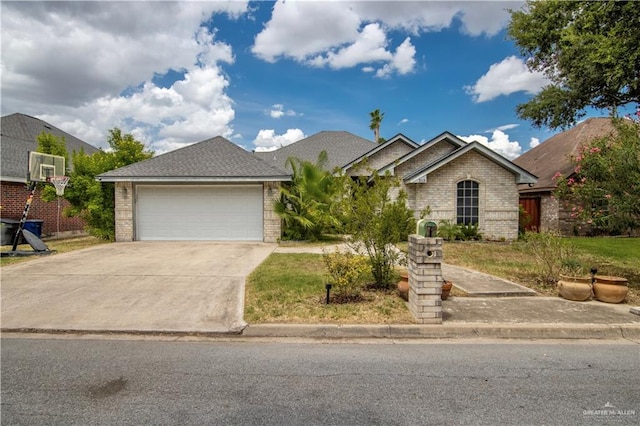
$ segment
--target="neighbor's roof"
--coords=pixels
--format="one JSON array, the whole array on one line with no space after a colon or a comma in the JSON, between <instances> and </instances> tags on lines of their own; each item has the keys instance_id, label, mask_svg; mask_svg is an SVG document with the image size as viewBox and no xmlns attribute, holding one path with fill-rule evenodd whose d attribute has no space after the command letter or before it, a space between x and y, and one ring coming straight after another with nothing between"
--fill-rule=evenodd
<instances>
[{"instance_id":1,"label":"neighbor's roof","mask_svg":"<svg viewBox=\"0 0 640 426\"><path fill-rule=\"evenodd\" d=\"M186 182L234 182L257 181L290 181L290 175L284 171L273 166L226 139L218 136L136 163L101 174L97 178L102 181Z\"/></svg>"},{"instance_id":2,"label":"neighbor's roof","mask_svg":"<svg viewBox=\"0 0 640 426\"><path fill-rule=\"evenodd\" d=\"M43 132L49 133L59 138L64 138L69 156L69 163L71 159L71 153L84 149L84 153L91 154L97 152L97 148L58 128L40 119L19 113L14 113L0 118L0 134L1 168L2 180L17 182L26 182L28 163L28 152L37 150L38 143L36 138ZM71 169L71 163L67 166Z\"/></svg>"},{"instance_id":3,"label":"neighbor's roof","mask_svg":"<svg viewBox=\"0 0 640 426\"><path fill-rule=\"evenodd\" d=\"M615 131L611 118L600 117L598 118L590 118L570 129L555 135L513 160L515 164L538 176L538 182L531 186L524 186L520 188L521 192L553 191L557 187L552 177L558 172L566 176L574 172L571 158L576 156L579 147L597 138L607 136Z\"/></svg>"},{"instance_id":4,"label":"neighbor's roof","mask_svg":"<svg viewBox=\"0 0 640 426\"><path fill-rule=\"evenodd\" d=\"M286 162L289 157L294 157L304 161L316 162L320 153L326 151L328 159L325 168L331 171L336 168L340 168L377 147L379 145L368 140L345 131L323 131L289 145L273 151L267 152L256 152L255 155L260 158L268 161L276 167L287 170Z\"/></svg>"}]
</instances>

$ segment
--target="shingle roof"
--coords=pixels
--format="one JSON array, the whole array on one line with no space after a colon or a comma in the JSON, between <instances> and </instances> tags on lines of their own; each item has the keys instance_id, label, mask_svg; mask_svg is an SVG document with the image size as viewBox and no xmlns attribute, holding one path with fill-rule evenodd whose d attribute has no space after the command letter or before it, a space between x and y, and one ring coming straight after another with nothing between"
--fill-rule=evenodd
<instances>
[{"instance_id":1,"label":"shingle roof","mask_svg":"<svg viewBox=\"0 0 640 426\"><path fill-rule=\"evenodd\" d=\"M552 191L556 186L553 177L557 172L567 175L571 173L573 169L571 157L576 155L579 147L593 139L610 135L615 129L610 118L601 117L588 119L569 130L555 135L513 160L515 164L527 170L538 177L537 183L531 186L524 186L520 187L521 192Z\"/></svg>"},{"instance_id":2,"label":"shingle roof","mask_svg":"<svg viewBox=\"0 0 640 426\"><path fill-rule=\"evenodd\" d=\"M266 152L256 152L255 155L282 169L286 169L286 162L289 157L295 157L307 161L316 162L320 153L326 151L328 159L325 169L330 170L340 168L373 149L378 145L368 140L345 131L321 131L321 132L274 151Z\"/></svg>"},{"instance_id":3,"label":"shingle roof","mask_svg":"<svg viewBox=\"0 0 640 426\"><path fill-rule=\"evenodd\" d=\"M43 132L49 133L59 138L64 137L68 154L83 149L88 155L99 150L97 148L58 128L42 120L20 113L14 113L0 118L0 134L1 168L2 180L25 182L28 168L28 152L37 150L37 137ZM67 167L72 168L71 163ZM68 159L71 161L71 154Z\"/></svg>"},{"instance_id":4,"label":"shingle roof","mask_svg":"<svg viewBox=\"0 0 640 426\"><path fill-rule=\"evenodd\" d=\"M98 179L104 181L211 181L261 181L265 180L282 181L290 180L289 174L256 157L251 153L222 137L218 136L136 163L101 174Z\"/></svg>"}]
</instances>

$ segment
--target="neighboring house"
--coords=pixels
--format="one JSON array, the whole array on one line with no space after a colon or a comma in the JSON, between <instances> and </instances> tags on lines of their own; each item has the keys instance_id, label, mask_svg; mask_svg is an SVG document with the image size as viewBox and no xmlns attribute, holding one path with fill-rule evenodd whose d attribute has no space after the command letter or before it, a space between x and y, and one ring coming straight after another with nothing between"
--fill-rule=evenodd
<instances>
[{"instance_id":1,"label":"neighboring house","mask_svg":"<svg viewBox=\"0 0 640 426\"><path fill-rule=\"evenodd\" d=\"M235 240L274 242L281 237L281 219L274 213L273 205L281 183L292 180L288 173L264 161L224 138L219 136L99 175L98 179L103 182L115 182L115 225L116 241L153 240Z\"/></svg>"},{"instance_id":2,"label":"neighboring house","mask_svg":"<svg viewBox=\"0 0 640 426\"><path fill-rule=\"evenodd\" d=\"M571 159L576 157L581 146L597 138L611 135L615 131L611 118L590 118L570 129L551 137L514 160L514 163L539 177L535 184L524 184L519 186L520 203L528 214L530 222L526 228L530 230L553 231L566 235L580 235L589 232L589 227L572 218L570 209L562 206L560 202L552 195L556 188L556 184L553 178L558 172L565 176L572 175L574 167Z\"/></svg>"},{"instance_id":3,"label":"neighboring house","mask_svg":"<svg viewBox=\"0 0 640 426\"><path fill-rule=\"evenodd\" d=\"M29 192L27 187L28 155L29 151L36 151L38 146L37 137L44 132L48 133L65 140L70 162L72 152L83 150L88 154L96 152L97 148L39 119L23 114L15 113L0 118L0 153L1 158L0 181L1 192L0 207L0 214L3 219L19 220L23 213ZM42 229L43 236L50 236L56 234L58 230L58 220L60 235L70 235L84 232L85 223L78 217L68 218L58 212L58 202L44 202L40 198L38 189L31 205L28 219L44 221ZM68 206L67 200L61 200L61 211ZM71 169L73 164L68 164L66 168Z\"/></svg>"},{"instance_id":4,"label":"neighboring house","mask_svg":"<svg viewBox=\"0 0 640 426\"><path fill-rule=\"evenodd\" d=\"M315 161L319 152L327 150L330 165L339 167L347 174L353 176L369 175L370 170L377 170L379 174L390 173L400 178L401 186L408 194L408 204L418 218L425 209L430 211L426 218L434 221L449 220L461 224L478 223L480 232L488 239L513 240L518 237L518 184L534 184L537 177L478 142L466 143L448 131L421 145L400 134L381 144L375 144L346 132L322 132L275 151L257 155L282 168L287 157L296 157L304 160ZM338 144L341 149L333 149L333 144Z\"/></svg>"}]
</instances>

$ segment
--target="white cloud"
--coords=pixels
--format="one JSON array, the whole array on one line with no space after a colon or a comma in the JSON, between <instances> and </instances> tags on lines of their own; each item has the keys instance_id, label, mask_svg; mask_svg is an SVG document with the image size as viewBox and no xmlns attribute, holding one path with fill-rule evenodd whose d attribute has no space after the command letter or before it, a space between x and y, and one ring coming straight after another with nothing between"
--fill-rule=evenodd
<instances>
[{"instance_id":1,"label":"white cloud","mask_svg":"<svg viewBox=\"0 0 640 426\"><path fill-rule=\"evenodd\" d=\"M486 132L491 132L494 130L499 130L503 131L512 129L517 127L521 124L508 124L497 127L496 129L494 129Z\"/></svg>"},{"instance_id":2,"label":"white cloud","mask_svg":"<svg viewBox=\"0 0 640 426\"><path fill-rule=\"evenodd\" d=\"M104 147L107 129L117 126L146 142L154 141L150 147L159 152L217 135L232 136L231 123L234 117L233 102L225 93L230 82L218 64L232 63L234 59L231 46L215 40L215 33L200 26L214 14L223 12L235 17L247 10L247 2L210 3L200 2L10 2L2 5L2 85L3 111L17 111L37 116L95 145ZM169 69L184 74L169 87L162 87L151 82L154 77L162 77Z\"/></svg>"},{"instance_id":3,"label":"white cloud","mask_svg":"<svg viewBox=\"0 0 640 426\"><path fill-rule=\"evenodd\" d=\"M272 104L272 109L267 112L267 114L276 119L280 118L284 116L292 116L303 115L297 113L293 110L289 109L288 110L284 110L284 105L282 104L274 104L273 106Z\"/></svg>"},{"instance_id":4,"label":"white cloud","mask_svg":"<svg viewBox=\"0 0 640 426\"><path fill-rule=\"evenodd\" d=\"M375 71L375 68L371 66L366 66L362 68L362 71L366 73L370 73Z\"/></svg>"},{"instance_id":5,"label":"white cloud","mask_svg":"<svg viewBox=\"0 0 640 426\"><path fill-rule=\"evenodd\" d=\"M529 144L530 148L534 148L540 144L540 140L538 138L532 137Z\"/></svg>"},{"instance_id":6,"label":"white cloud","mask_svg":"<svg viewBox=\"0 0 640 426\"><path fill-rule=\"evenodd\" d=\"M406 118L404 118L397 124L400 125L401 125L406 123L410 121Z\"/></svg>"},{"instance_id":7,"label":"white cloud","mask_svg":"<svg viewBox=\"0 0 640 426\"><path fill-rule=\"evenodd\" d=\"M297 129L288 129L283 135L277 135L273 129L264 129L259 131L254 141L253 142L256 147L256 151L259 152L271 151L291 144L306 137L306 136L302 130L295 128Z\"/></svg>"},{"instance_id":8,"label":"white cloud","mask_svg":"<svg viewBox=\"0 0 640 426\"><path fill-rule=\"evenodd\" d=\"M491 65L488 71L472 86L466 86L465 89L468 94L472 95L474 102L479 103L491 100L501 95L508 95L515 92L524 91L531 94L536 94L549 82L542 73L529 71L524 61L514 56L509 56L499 63Z\"/></svg>"},{"instance_id":9,"label":"white cloud","mask_svg":"<svg viewBox=\"0 0 640 426\"><path fill-rule=\"evenodd\" d=\"M522 150L520 144L516 141L509 141L509 135L500 130L494 130L491 139L481 135L457 136L461 139L467 142L476 141L501 154L511 160L519 156Z\"/></svg>"}]
</instances>

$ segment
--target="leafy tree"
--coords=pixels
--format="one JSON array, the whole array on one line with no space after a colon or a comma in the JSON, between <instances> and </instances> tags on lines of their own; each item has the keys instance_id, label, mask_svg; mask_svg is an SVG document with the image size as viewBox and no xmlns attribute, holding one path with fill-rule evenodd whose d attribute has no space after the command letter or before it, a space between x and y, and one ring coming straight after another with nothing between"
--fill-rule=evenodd
<instances>
[{"instance_id":1,"label":"leafy tree","mask_svg":"<svg viewBox=\"0 0 640 426\"><path fill-rule=\"evenodd\" d=\"M406 207L407 194L402 190L398 190L400 183L397 177L393 177L388 174L381 176L374 171L371 178L363 177L355 180L345 177L345 183L347 195L343 197L341 205L347 231L352 237L352 246L358 253L368 256L372 274L375 281L375 286L384 289L389 289L394 277L394 266L400 261L401 255L393 244L407 239L410 232L415 229L415 221L412 211ZM392 199L391 194L397 192L397 197Z\"/></svg>"},{"instance_id":2,"label":"leafy tree","mask_svg":"<svg viewBox=\"0 0 640 426\"><path fill-rule=\"evenodd\" d=\"M96 180L96 175L153 157L153 152L145 150L144 145L136 140L131 134L124 134L117 128L109 130L108 143L111 150L107 151L101 150L91 155L84 153L84 151L74 152L72 156L74 168L70 176L70 182L65 191L65 197L72 206L65 213L71 216L80 215L86 222L90 233L97 237L110 240L115 239L114 200L116 186L112 183L102 183Z\"/></svg>"},{"instance_id":3,"label":"leafy tree","mask_svg":"<svg viewBox=\"0 0 640 426\"><path fill-rule=\"evenodd\" d=\"M557 184L556 195L572 208L572 216L584 220L598 230L610 233L617 233L627 230L632 230L640 225L640 124L629 120L619 119L614 121L616 132L612 137L598 138L580 148L579 155L572 159L575 169L568 177L556 173Z\"/></svg>"},{"instance_id":4,"label":"leafy tree","mask_svg":"<svg viewBox=\"0 0 640 426\"><path fill-rule=\"evenodd\" d=\"M292 168L292 181L290 185L282 186L280 192L280 198L276 202L274 207L276 212L283 220L285 225L284 234L285 238L296 240L317 240L328 229L339 224L337 220L331 211L337 189L332 174L323 168L327 160L327 154L323 151L319 156L317 162L303 161L293 157L287 159L287 164Z\"/></svg>"},{"instance_id":5,"label":"leafy tree","mask_svg":"<svg viewBox=\"0 0 640 426\"><path fill-rule=\"evenodd\" d=\"M585 107L613 110L614 115L617 108L632 103L640 103L640 10L640 2L602 1L538 1L528 0L523 10L511 11L511 21L508 27L508 34L520 49L521 54L526 57L529 70L543 72L552 82L528 102L517 106L517 112L520 117L531 121L536 127L547 126L553 128L568 127L585 114Z\"/></svg>"},{"instance_id":6,"label":"leafy tree","mask_svg":"<svg viewBox=\"0 0 640 426\"><path fill-rule=\"evenodd\" d=\"M381 113L379 109L370 112L370 116L371 120L370 123L370 128L374 133L374 142L379 143L384 142L384 139L380 137L380 126L382 121L384 117L384 113Z\"/></svg>"}]
</instances>

